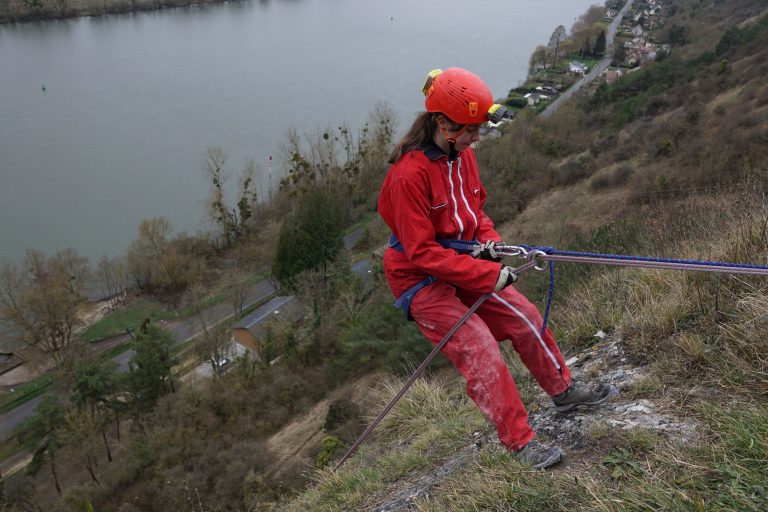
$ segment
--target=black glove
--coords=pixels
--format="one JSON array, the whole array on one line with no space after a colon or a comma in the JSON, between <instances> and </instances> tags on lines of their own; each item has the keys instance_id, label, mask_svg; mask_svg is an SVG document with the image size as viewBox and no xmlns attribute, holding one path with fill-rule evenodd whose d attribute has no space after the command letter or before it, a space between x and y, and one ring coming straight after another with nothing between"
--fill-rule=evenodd
<instances>
[{"instance_id":1,"label":"black glove","mask_svg":"<svg viewBox=\"0 0 768 512\"><path fill-rule=\"evenodd\" d=\"M502 265L494 292L500 291L513 283L517 280L518 276L513 272L511 267L504 265Z\"/></svg>"},{"instance_id":2,"label":"black glove","mask_svg":"<svg viewBox=\"0 0 768 512\"><path fill-rule=\"evenodd\" d=\"M501 256L496 252L495 245L504 245L503 242L486 241L484 244L476 246L476 248L472 251L471 255L476 258L497 262L501 261Z\"/></svg>"}]
</instances>

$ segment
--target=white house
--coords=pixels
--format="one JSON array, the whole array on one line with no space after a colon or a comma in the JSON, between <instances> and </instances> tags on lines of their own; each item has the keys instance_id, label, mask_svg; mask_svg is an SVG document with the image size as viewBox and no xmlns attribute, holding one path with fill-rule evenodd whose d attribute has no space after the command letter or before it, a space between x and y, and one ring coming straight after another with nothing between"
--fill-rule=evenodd
<instances>
[{"instance_id":1,"label":"white house","mask_svg":"<svg viewBox=\"0 0 768 512\"><path fill-rule=\"evenodd\" d=\"M575 61L571 61L569 64L569 72L577 74L585 74L588 70L588 66L583 63Z\"/></svg>"},{"instance_id":2,"label":"white house","mask_svg":"<svg viewBox=\"0 0 768 512\"><path fill-rule=\"evenodd\" d=\"M537 93L528 93L524 95L524 97L527 101L529 106L533 106L537 104L538 103L540 99L540 95Z\"/></svg>"}]
</instances>

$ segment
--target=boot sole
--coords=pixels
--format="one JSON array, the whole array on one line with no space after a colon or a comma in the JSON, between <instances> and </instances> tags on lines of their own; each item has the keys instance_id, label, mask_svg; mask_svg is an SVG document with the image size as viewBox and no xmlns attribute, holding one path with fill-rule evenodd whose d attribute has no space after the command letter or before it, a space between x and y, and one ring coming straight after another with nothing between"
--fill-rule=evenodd
<instances>
[{"instance_id":1,"label":"boot sole","mask_svg":"<svg viewBox=\"0 0 768 512\"><path fill-rule=\"evenodd\" d=\"M549 468L561 462L564 456L564 452L561 450L556 450L549 458L532 466L536 470L544 470Z\"/></svg>"}]
</instances>

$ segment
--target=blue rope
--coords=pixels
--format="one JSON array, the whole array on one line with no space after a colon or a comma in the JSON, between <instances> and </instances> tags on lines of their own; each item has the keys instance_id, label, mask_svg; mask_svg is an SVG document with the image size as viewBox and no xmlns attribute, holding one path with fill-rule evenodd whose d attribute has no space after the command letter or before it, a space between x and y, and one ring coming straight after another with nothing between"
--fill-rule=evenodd
<instances>
[{"instance_id":1,"label":"blue rope","mask_svg":"<svg viewBox=\"0 0 768 512\"><path fill-rule=\"evenodd\" d=\"M567 256L580 256L625 261L642 261L679 264L688 264L717 267L728 267L763 270L768 270L768 266L720 262L715 262L703 260L694 260L674 259L651 257L620 255L601 253L580 252L572 251L563 251L547 246L534 246L520 245L527 250L539 250L547 254Z\"/></svg>"},{"instance_id":2,"label":"blue rope","mask_svg":"<svg viewBox=\"0 0 768 512\"><path fill-rule=\"evenodd\" d=\"M570 251L561 251L549 246L535 246L521 245L521 247L529 251L538 250L551 255L574 256L578 257L580 256L625 261L642 261L679 264L688 264L717 267L728 267L750 269L768 270L768 266L719 262L714 262L702 260L690 260L621 255ZM547 327L554 293L555 281L554 262L549 260L548 264L550 277L550 281L541 331L541 335L543 336Z\"/></svg>"},{"instance_id":3,"label":"blue rope","mask_svg":"<svg viewBox=\"0 0 768 512\"><path fill-rule=\"evenodd\" d=\"M545 311L543 318L543 322L540 335L543 337L545 333L547 326L552 303L555 285L555 281L554 262L551 261L548 263L549 269L550 280L548 293L546 302Z\"/></svg>"}]
</instances>

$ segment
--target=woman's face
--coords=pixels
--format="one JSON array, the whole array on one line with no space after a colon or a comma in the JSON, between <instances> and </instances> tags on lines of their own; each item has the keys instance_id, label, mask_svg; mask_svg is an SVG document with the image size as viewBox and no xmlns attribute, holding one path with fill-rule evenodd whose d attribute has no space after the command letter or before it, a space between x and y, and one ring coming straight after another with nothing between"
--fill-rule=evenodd
<instances>
[{"instance_id":1,"label":"woman's face","mask_svg":"<svg viewBox=\"0 0 768 512\"><path fill-rule=\"evenodd\" d=\"M462 132L460 136L456 138L455 148L459 152L463 151L469 147L480 139L480 129L481 125L477 124L470 124L472 125L467 125L466 129Z\"/></svg>"},{"instance_id":2,"label":"woman's face","mask_svg":"<svg viewBox=\"0 0 768 512\"><path fill-rule=\"evenodd\" d=\"M474 124L466 125L465 129L462 125L456 125L443 116L438 119L438 123L445 132L442 136L448 136L455 139L455 147L456 151L461 152L469 147L480 139L480 124Z\"/></svg>"}]
</instances>

